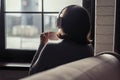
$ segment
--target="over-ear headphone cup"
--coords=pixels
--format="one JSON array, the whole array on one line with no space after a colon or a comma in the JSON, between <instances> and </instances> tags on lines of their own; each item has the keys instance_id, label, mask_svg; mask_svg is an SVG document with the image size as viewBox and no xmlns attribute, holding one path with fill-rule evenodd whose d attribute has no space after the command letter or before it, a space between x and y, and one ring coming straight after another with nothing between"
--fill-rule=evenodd
<instances>
[{"instance_id":1,"label":"over-ear headphone cup","mask_svg":"<svg viewBox=\"0 0 120 80\"><path fill-rule=\"evenodd\" d=\"M57 25L58 27L62 27L62 17L59 17L57 20Z\"/></svg>"}]
</instances>

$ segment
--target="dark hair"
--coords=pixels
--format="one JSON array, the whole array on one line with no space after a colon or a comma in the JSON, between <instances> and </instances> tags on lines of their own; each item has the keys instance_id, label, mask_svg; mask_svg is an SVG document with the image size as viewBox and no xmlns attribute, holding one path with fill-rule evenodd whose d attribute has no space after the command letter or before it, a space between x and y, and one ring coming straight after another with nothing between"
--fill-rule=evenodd
<instances>
[{"instance_id":1,"label":"dark hair","mask_svg":"<svg viewBox=\"0 0 120 80\"><path fill-rule=\"evenodd\" d=\"M89 42L88 38L87 38L90 31L90 21L89 16L87 10L82 7L81 7L77 5L71 5L69 6L68 6L64 8L63 9L60 13L58 19L58 23L57 23L59 28L61 28L65 34L65 35L58 34L58 37L63 39L67 39L77 42L81 44L88 44ZM65 11L65 12L63 16L64 17L60 17L60 15L64 9Z\"/></svg>"}]
</instances>

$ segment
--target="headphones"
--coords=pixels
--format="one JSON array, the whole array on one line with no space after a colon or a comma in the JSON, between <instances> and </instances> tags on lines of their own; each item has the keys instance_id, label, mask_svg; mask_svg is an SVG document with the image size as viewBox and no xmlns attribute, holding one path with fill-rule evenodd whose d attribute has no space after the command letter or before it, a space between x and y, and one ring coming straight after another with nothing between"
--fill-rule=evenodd
<instances>
[{"instance_id":1,"label":"headphones","mask_svg":"<svg viewBox=\"0 0 120 80\"><path fill-rule=\"evenodd\" d=\"M63 17L60 17L61 14L65 8L63 8L59 14L57 20L57 26L58 28L62 27Z\"/></svg>"},{"instance_id":2,"label":"headphones","mask_svg":"<svg viewBox=\"0 0 120 80\"><path fill-rule=\"evenodd\" d=\"M60 16L57 20L57 26L58 28L62 27L63 18L61 17Z\"/></svg>"},{"instance_id":3,"label":"headphones","mask_svg":"<svg viewBox=\"0 0 120 80\"><path fill-rule=\"evenodd\" d=\"M65 20L64 20L64 17L62 17L60 16L64 10L65 10L66 13L66 10L67 10L67 15L69 15L70 12L71 12L71 8L74 7L75 5L68 6L62 9L61 12L59 13L59 15L58 15L58 19L57 19L57 26L59 28L63 26L63 23ZM65 9L67 9L65 10ZM63 14L64 15L64 14Z\"/></svg>"}]
</instances>

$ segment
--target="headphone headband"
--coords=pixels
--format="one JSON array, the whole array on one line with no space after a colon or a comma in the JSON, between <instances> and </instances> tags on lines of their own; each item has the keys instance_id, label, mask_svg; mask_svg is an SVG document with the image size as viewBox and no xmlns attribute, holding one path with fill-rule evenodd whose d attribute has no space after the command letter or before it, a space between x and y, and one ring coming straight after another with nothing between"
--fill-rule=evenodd
<instances>
[{"instance_id":1,"label":"headphone headband","mask_svg":"<svg viewBox=\"0 0 120 80\"><path fill-rule=\"evenodd\" d=\"M57 26L59 29L62 25L62 19L64 18L60 17L60 16L63 11L65 8L63 8L59 14L58 17L57 22Z\"/></svg>"}]
</instances>

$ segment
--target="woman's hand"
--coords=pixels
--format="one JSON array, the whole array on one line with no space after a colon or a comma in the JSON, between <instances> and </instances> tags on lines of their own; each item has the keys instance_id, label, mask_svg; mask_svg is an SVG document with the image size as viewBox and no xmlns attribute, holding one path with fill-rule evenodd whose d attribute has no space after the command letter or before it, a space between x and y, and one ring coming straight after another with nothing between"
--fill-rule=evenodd
<instances>
[{"instance_id":1,"label":"woman's hand","mask_svg":"<svg viewBox=\"0 0 120 80\"><path fill-rule=\"evenodd\" d=\"M40 36L41 45L42 44L46 44L48 41L49 36L49 32L44 32L46 33L42 33Z\"/></svg>"},{"instance_id":2,"label":"woman's hand","mask_svg":"<svg viewBox=\"0 0 120 80\"><path fill-rule=\"evenodd\" d=\"M57 36L56 32L45 32L41 34L40 38L41 44L46 44L48 42L48 38L50 40L58 40L59 38Z\"/></svg>"}]
</instances>

